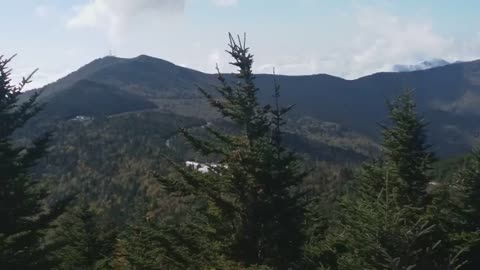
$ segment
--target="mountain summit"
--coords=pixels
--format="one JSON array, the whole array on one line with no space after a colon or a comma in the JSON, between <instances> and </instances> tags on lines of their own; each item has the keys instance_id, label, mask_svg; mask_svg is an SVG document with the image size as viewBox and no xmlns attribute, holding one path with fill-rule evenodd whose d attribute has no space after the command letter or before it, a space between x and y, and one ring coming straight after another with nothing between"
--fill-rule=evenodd
<instances>
[{"instance_id":1,"label":"mountain summit","mask_svg":"<svg viewBox=\"0 0 480 270\"><path fill-rule=\"evenodd\" d=\"M431 60L423 61L423 62L413 65L395 65L392 69L392 71L397 72L407 72L423 70L431 69L432 68L445 66L451 64L445 60L441 59L433 59Z\"/></svg>"},{"instance_id":2,"label":"mountain summit","mask_svg":"<svg viewBox=\"0 0 480 270\"><path fill-rule=\"evenodd\" d=\"M396 96L406 88L414 89L419 108L431 123L430 127L432 142L440 146L439 152L443 155L459 154L469 150L477 141L477 132L480 113L480 61L449 64L443 60L427 61L416 67L420 71L379 73L353 80L349 80L327 75L287 76L259 74L256 78L261 102L272 103L273 84L275 80L282 86L281 101L285 104L295 104L297 117L308 117L324 123L335 123L350 130L374 139L378 136L375 123L383 122L387 115L385 100ZM143 55L130 59L109 57L96 60L64 78L43 88L43 100L47 101L47 106L42 115L43 119L52 122L71 119L77 115L99 117L141 110L160 110L179 115L206 119L214 114L199 93L198 87L209 89L217 83L216 74L208 74L179 66L157 58ZM236 80L236 77L226 74L227 80Z\"/></svg>"}]
</instances>

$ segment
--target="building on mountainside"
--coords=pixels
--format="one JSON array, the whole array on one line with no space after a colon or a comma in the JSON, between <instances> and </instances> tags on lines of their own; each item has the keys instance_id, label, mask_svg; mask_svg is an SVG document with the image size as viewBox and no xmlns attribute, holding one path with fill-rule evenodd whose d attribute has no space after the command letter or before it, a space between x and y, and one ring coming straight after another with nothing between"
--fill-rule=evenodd
<instances>
[{"instance_id":1,"label":"building on mountainside","mask_svg":"<svg viewBox=\"0 0 480 270\"><path fill-rule=\"evenodd\" d=\"M216 168L220 165L216 164L204 164L191 161L186 161L185 163L187 167L193 168L194 169L202 173L208 173L212 168Z\"/></svg>"},{"instance_id":2,"label":"building on mountainside","mask_svg":"<svg viewBox=\"0 0 480 270\"><path fill-rule=\"evenodd\" d=\"M94 119L93 117L83 116L84 115L79 115L75 117L70 120L71 121L81 122L85 122L90 121Z\"/></svg>"}]
</instances>

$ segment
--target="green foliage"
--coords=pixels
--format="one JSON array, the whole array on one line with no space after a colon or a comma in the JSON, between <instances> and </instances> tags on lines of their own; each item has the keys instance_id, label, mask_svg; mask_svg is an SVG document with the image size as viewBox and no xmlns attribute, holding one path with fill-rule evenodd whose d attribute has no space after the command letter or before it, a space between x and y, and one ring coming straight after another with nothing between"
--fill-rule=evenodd
<instances>
[{"instance_id":1,"label":"green foliage","mask_svg":"<svg viewBox=\"0 0 480 270\"><path fill-rule=\"evenodd\" d=\"M406 92L389 104L390 122L382 127L383 141L377 144L339 125L304 116L286 125L287 114L292 108L280 106L280 88L274 80L274 105L263 106L258 85L266 85L265 77L258 83L252 71L253 59L244 41L230 37L229 52L238 71L237 75L218 75L219 82L212 92L200 86L200 91L213 109L209 110L199 106L180 111L194 104L198 95L189 92L191 79L210 85L213 78L190 70L177 69L171 64L144 56L129 60L112 58L100 60L60 81L66 91L53 88L55 95L49 96L54 105L40 115L38 128L50 125L54 119L69 119L79 114L95 117L65 121L58 125L48 159L43 159L50 137L46 136L30 141L23 138L36 134L35 129L20 129L40 111L37 92L26 93L23 103L19 100L22 89L30 81L28 76L17 86L12 85L8 65L11 59L0 58L0 232L0 269L60 269L179 270L188 269L213 270L354 269L429 270L480 269L480 149L467 158L437 163L427 142L425 120L418 116L411 92ZM83 201L57 220L68 202L50 203L71 192L82 193ZM382 148L378 160L367 162L358 170L344 164L359 161ZM44 186L34 178L47 177L55 193L49 197ZM286 146L300 147L311 160L302 160ZM185 160L203 160L202 168L181 165ZM342 166L317 162L315 158L344 163ZM333 111L333 103L321 107L316 113ZM146 205L150 212L139 214L138 205ZM159 104L175 113L160 112L156 108ZM225 119L219 120L210 114L215 110ZM182 126L183 140L178 138L177 126ZM201 115L208 115L209 122L197 119ZM310 175L305 173L305 167L314 167ZM158 71L169 75L163 78L157 76ZM134 72L139 69L151 71L141 74ZM317 99L302 101L307 105ZM349 95L348 101L359 102ZM161 187L152 178L160 179Z\"/></svg>"},{"instance_id":2,"label":"green foliage","mask_svg":"<svg viewBox=\"0 0 480 270\"><path fill-rule=\"evenodd\" d=\"M442 219L436 206L432 204L427 188L431 181L431 172L433 157L426 142L423 119L417 117L413 100L408 91L389 104L391 125L383 127L384 153L380 161L369 163L365 165L359 178L359 184L356 191L344 199L337 217L338 221L331 229L322 249L325 257L324 264L333 269L456 269L464 263L458 259L459 253L451 249L451 239L442 227Z\"/></svg>"},{"instance_id":3,"label":"green foliage","mask_svg":"<svg viewBox=\"0 0 480 270\"><path fill-rule=\"evenodd\" d=\"M445 230L450 234L454 244L452 248L460 254L459 258L465 262L463 269L478 269L480 266L480 260L478 257L480 250L480 158L480 150L475 149L464 164L463 168L459 169L457 175L451 183L447 183L440 194L445 196L440 197L439 205L443 206L442 210L443 223Z\"/></svg>"},{"instance_id":4,"label":"green foliage","mask_svg":"<svg viewBox=\"0 0 480 270\"><path fill-rule=\"evenodd\" d=\"M55 256L60 263L57 269L82 269L101 270L112 269L111 264L113 256L113 252L116 241L117 233L112 224L102 219L99 213L91 208L84 200L81 204L72 209L60 218L58 227L55 232L55 236L58 242L62 243L62 248L56 252Z\"/></svg>"},{"instance_id":5,"label":"green foliage","mask_svg":"<svg viewBox=\"0 0 480 270\"><path fill-rule=\"evenodd\" d=\"M238 68L237 82L231 85L219 72L220 85L216 89L216 95L200 89L211 105L240 128L240 134L232 135L221 133L207 126L210 137L206 140L196 137L187 130L182 130L183 134L196 150L205 155L217 157L216 165L210 166L208 173L203 173L194 168L176 167L181 177L161 178L162 183L173 194L183 197L194 196L196 203L205 204L204 216L206 222L200 228L210 228L214 231L212 241L220 243L223 256L248 266L259 265L267 265L277 269L288 269L300 258L303 241L304 202L299 187L305 175L296 155L283 147L282 138L283 134L281 129L284 124L283 117L291 108L281 108L278 103L273 107L260 105L257 98L258 89L255 85L252 70L253 56L249 54L249 50L241 40L236 41L230 35L230 54L234 60L232 64ZM274 97L279 98L277 85Z\"/></svg>"},{"instance_id":6,"label":"green foliage","mask_svg":"<svg viewBox=\"0 0 480 270\"><path fill-rule=\"evenodd\" d=\"M70 121L57 128L53 135L48 157L40 161L39 165L35 168L34 173L47 179L53 196L58 197L71 192L82 194L94 207L100 210L105 210L104 215L109 215L118 223L124 223L133 217L136 205L150 198L159 213L175 207L166 196L163 196L158 184L152 177L151 171L156 170L162 172L166 171L170 164L158 160L159 156L167 155L175 159L186 152L182 142L177 142L176 137L178 126L199 127L206 123L198 119L185 117L159 112L143 112L115 116L84 121ZM165 145L169 139L179 153L175 153Z\"/></svg>"},{"instance_id":7,"label":"green foliage","mask_svg":"<svg viewBox=\"0 0 480 270\"><path fill-rule=\"evenodd\" d=\"M416 105L411 95L411 91L407 91L389 104L390 116L392 126L383 128L383 141L384 156L388 167L392 168L396 177L395 184L401 197L402 203L417 206L424 206L428 201L427 187L431 181L431 171L434 158L433 153L429 151L430 147L426 142L425 128L426 126L425 121L417 116Z\"/></svg>"},{"instance_id":8,"label":"green foliage","mask_svg":"<svg viewBox=\"0 0 480 270\"><path fill-rule=\"evenodd\" d=\"M421 92L420 105L433 123L430 127L433 142L437 143L440 156L448 156L462 154L471 149L478 120L476 108L457 102L466 92L475 90L468 88L470 79L475 78L478 62L469 62L421 72L401 73L381 73L350 81L322 74L309 76L279 76L283 91L282 98L289 104L297 104L294 114L312 118L318 121L338 123L354 132L362 134L360 144L364 144L367 135L369 144L377 139L375 124L387 114L383 102L385 96L390 97L395 95L401 87L407 85ZM64 91L69 91L78 82L85 80L101 84L145 98L154 103L160 108L167 109L176 114L205 118L214 110L207 110L195 86L206 86L215 83L215 75L202 73L147 56L142 56L130 59L124 59L113 57L98 59L60 80L45 87L43 96L50 107L65 106L57 103L68 101L64 99L49 100ZM273 79L271 75L258 74L256 83L260 90L259 92L260 100L269 103L272 95L269 90ZM452 106L466 112L461 114L446 110L437 110L439 103L448 107ZM336 143L342 139L332 135L328 140ZM357 137L352 139L354 147L359 146ZM83 99L88 104L95 101L91 99ZM311 135L320 137L319 132ZM226 75L227 80L234 76ZM112 104L104 106L109 108Z\"/></svg>"},{"instance_id":9,"label":"green foliage","mask_svg":"<svg viewBox=\"0 0 480 270\"><path fill-rule=\"evenodd\" d=\"M23 80L18 86L13 85L10 78L11 72L7 66L11 60L0 57L0 221L0 269L48 269L52 266L48 255L55 245L49 245L44 242L44 234L51 224L62 212L64 208L64 203L59 203L48 209L44 205L47 194L38 181L29 177L29 171L45 153L49 137L45 135L34 140L30 146L15 146L12 139L12 134L21 127L41 109L36 104L38 94L31 96L29 100L23 103L17 102L24 86L30 82L31 75Z\"/></svg>"},{"instance_id":10,"label":"green foliage","mask_svg":"<svg viewBox=\"0 0 480 270\"><path fill-rule=\"evenodd\" d=\"M464 204L463 212L466 216L469 221L469 225L471 230L476 230L480 229L480 149L477 149L472 152L471 159L466 165L460 172L458 176L458 184L457 188L459 188L458 192L460 195Z\"/></svg>"},{"instance_id":11,"label":"green foliage","mask_svg":"<svg viewBox=\"0 0 480 270\"><path fill-rule=\"evenodd\" d=\"M222 250L222 245L217 241L215 241L215 232L206 222L202 215L193 214L184 219L174 221L169 220L158 223L154 220L146 219L128 228L119 244L118 251L115 256L124 260L117 269L139 269L152 270L169 269L173 270L194 269L235 269L235 263L227 261L225 257L221 256Z\"/></svg>"}]
</instances>

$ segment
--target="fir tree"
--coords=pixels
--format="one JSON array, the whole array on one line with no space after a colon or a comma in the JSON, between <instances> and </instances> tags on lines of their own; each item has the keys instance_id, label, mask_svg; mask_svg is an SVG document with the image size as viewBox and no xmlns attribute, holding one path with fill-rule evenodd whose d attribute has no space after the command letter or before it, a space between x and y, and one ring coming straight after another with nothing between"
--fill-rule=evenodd
<instances>
[{"instance_id":1,"label":"fir tree","mask_svg":"<svg viewBox=\"0 0 480 270\"><path fill-rule=\"evenodd\" d=\"M224 256L247 266L264 265L279 269L288 269L300 258L303 241L302 227L304 216L304 204L299 187L302 182L304 175L296 155L282 147L282 128L284 115L291 108L281 108L278 103L279 87L275 87L276 106L260 106L257 97L258 89L255 84L255 77L252 72L253 58L244 40L235 40L231 35L228 53L235 59L232 64L239 69L233 84L218 71L219 85L214 93L200 89L211 105L215 108L226 118L234 122L240 129L239 134L233 135L221 133L207 126L211 139L205 140L196 137L187 130L182 130L183 134L196 150L207 156L214 157L218 160L216 166L211 166L208 173L202 173L192 168L176 167L182 177L176 178L162 178L162 183L172 193L183 197L194 196L196 204L203 204L207 227L214 231L212 241L217 241L223 246Z\"/></svg>"},{"instance_id":2,"label":"fir tree","mask_svg":"<svg viewBox=\"0 0 480 270\"><path fill-rule=\"evenodd\" d=\"M430 173L433 157L426 142L424 121L416 115L415 104L409 91L389 103L391 126L383 126L384 153L380 160L365 165L359 178L360 183L357 191L343 201L338 217L339 222L332 230L324 248L326 256L336 257L335 263L328 265L335 269L458 269L463 263L457 259L459 254L450 250L450 240L447 233L439 226L441 223L427 190L430 180Z\"/></svg>"},{"instance_id":3,"label":"fir tree","mask_svg":"<svg viewBox=\"0 0 480 270\"><path fill-rule=\"evenodd\" d=\"M55 237L57 237L59 242L63 243L62 248L55 254L60 262L58 269L85 270L83 269L100 270L113 269L111 265L115 245L117 236L117 231L111 223L102 220L99 214L89 206L87 202L83 201L80 205L75 207L60 218L59 225L56 231Z\"/></svg>"},{"instance_id":4,"label":"fir tree","mask_svg":"<svg viewBox=\"0 0 480 270\"><path fill-rule=\"evenodd\" d=\"M222 256L222 247L219 242L214 240L214 236L208 225L198 220L190 220L200 216L193 213L190 215L186 215L186 218L173 222L169 220L161 222L145 219L129 227L121 238L115 254L115 260L117 265L115 269L132 269L155 270L167 269L171 270L198 269L239 269L237 265Z\"/></svg>"},{"instance_id":5,"label":"fir tree","mask_svg":"<svg viewBox=\"0 0 480 270\"><path fill-rule=\"evenodd\" d=\"M435 159L426 140L426 134L425 130L426 124L424 119L418 116L416 109L416 105L412 97L411 91L406 91L392 102L388 102L390 114L391 126L383 126L383 140L384 158L387 166L393 170L392 172L396 177L393 183L399 190L403 204L422 207L427 206L428 198L427 187L432 180L430 175L433 163Z\"/></svg>"},{"instance_id":6,"label":"fir tree","mask_svg":"<svg viewBox=\"0 0 480 270\"><path fill-rule=\"evenodd\" d=\"M19 104L19 98L24 88L30 81L32 75L25 77L18 86L11 83L11 70L7 67L12 58L0 57L0 221L0 269L48 269L52 266L48 256L54 245L47 245L44 241L44 234L54 220L63 212L65 203L58 203L47 210L45 200L48 194L42 189L38 180L32 179L29 175L29 170L38 160L44 156L49 139L48 135L42 136L33 141L30 147L15 145L12 136L14 132L25 125L40 109L36 102L38 97L37 93L31 95L27 101Z\"/></svg>"},{"instance_id":7,"label":"fir tree","mask_svg":"<svg viewBox=\"0 0 480 270\"><path fill-rule=\"evenodd\" d=\"M480 230L480 149L477 149L472 152L471 159L467 163L465 168L460 171L459 178L459 182L457 188L460 188L459 192L462 194L462 202L465 204L464 213L469 222L468 221L469 230L474 231Z\"/></svg>"},{"instance_id":8,"label":"fir tree","mask_svg":"<svg viewBox=\"0 0 480 270\"><path fill-rule=\"evenodd\" d=\"M464 168L460 169L457 175L455 182L451 185L447 185L444 194L448 193L448 198L442 197L443 201L441 201L443 218L444 230L450 234L454 241L454 250L460 253L460 259L466 262L462 269L479 269L480 265L480 259L478 255L480 251L480 149L475 149L469 157Z\"/></svg>"}]
</instances>

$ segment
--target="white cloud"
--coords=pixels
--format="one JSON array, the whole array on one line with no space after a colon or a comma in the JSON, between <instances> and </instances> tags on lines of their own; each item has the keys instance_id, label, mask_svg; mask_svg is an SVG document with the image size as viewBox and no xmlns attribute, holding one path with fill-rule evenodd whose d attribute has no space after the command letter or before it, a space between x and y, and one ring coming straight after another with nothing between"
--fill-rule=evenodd
<instances>
[{"instance_id":1,"label":"white cloud","mask_svg":"<svg viewBox=\"0 0 480 270\"><path fill-rule=\"evenodd\" d=\"M32 77L32 81L25 86L24 90L29 90L42 87L59 79L69 74L73 69L64 68L60 70L52 69L38 69ZM23 78L30 75L37 68L28 67L24 66L20 66L14 62L9 66L13 68L12 83L17 85L21 82Z\"/></svg>"},{"instance_id":2,"label":"white cloud","mask_svg":"<svg viewBox=\"0 0 480 270\"><path fill-rule=\"evenodd\" d=\"M278 39L274 41L263 36L261 31L268 31L268 28L253 28L253 35L261 47L252 47L256 55L256 72L271 73L274 66L279 74L289 74L296 75L305 74L326 73L347 78L355 78L381 71L389 71L394 64L411 64L432 58L441 58L451 54L458 46L453 39L447 38L437 33L429 20L424 18L415 20L390 14L381 9L360 7L353 7L348 14L339 14L335 30L329 28L324 32L317 33L309 28L303 29L288 26L283 31L289 35L280 34ZM177 27L175 19L184 11L187 0L90 0L84 5L76 8L75 16L69 20L68 26L73 28L86 27L95 27L107 30L111 39L115 40L121 37L122 41L114 43L124 51L137 51L137 54L161 52L157 57L167 58L173 62L177 61L210 73L217 62L222 70L231 71L230 67L224 63L227 56L216 48L221 37L212 37L213 33L220 33L218 28L211 28L207 34L195 25L191 25L187 28ZM228 6L237 4L239 0L208 0L220 6ZM207 44L200 49L191 46L195 35ZM193 52L202 57L186 58L181 55ZM272 48L263 44L272 42L283 45Z\"/></svg>"},{"instance_id":3,"label":"white cloud","mask_svg":"<svg viewBox=\"0 0 480 270\"><path fill-rule=\"evenodd\" d=\"M237 5L239 0L212 0L214 4L218 6L225 7Z\"/></svg>"},{"instance_id":4,"label":"white cloud","mask_svg":"<svg viewBox=\"0 0 480 270\"><path fill-rule=\"evenodd\" d=\"M402 18L387 13L380 10L370 9L365 9L358 12L356 20L357 26L353 30L353 35L350 41L350 46L346 49L351 52L347 56L348 65L344 71L348 77L356 77L374 72L387 70L395 64L410 63L443 56L451 50L454 44L454 40L443 36L435 32L429 21L417 21L407 18Z\"/></svg>"},{"instance_id":5,"label":"white cloud","mask_svg":"<svg viewBox=\"0 0 480 270\"><path fill-rule=\"evenodd\" d=\"M297 27L288 25L279 33L271 33L266 37L257 31L249 35L249 39L258 44L251 47L255 57L255 71L259 73L272 73L274 66L278 74L301 75L324 73L349 79L353 79L381 71L390 71L395 64L413 64L434 58L444 58L449 61L460 59L467 54L465 49L454 39L438 33L427 17L415 19L393 15L381 9L360 7L355 8L344 14L337 14L335 29L329 28L322 30L301 29ZM277 46L268 46L268 44L280 44ZM470 45L472 40L463 42Z\"/></svg>"},{"instance_id":6,"label":"white cloud","mask_svg":"<svg viewBox=\"0 0 480 270\"><path fill-rule=\"evenodd\" d=\"M313 74L318 73L318 60L313 57L306 57L302 59L300 58L294 59L296 58L291 58L281 59L273 64L262 64L256 67L254 71L258 73L272 74L274 70L276 74L302 75L309 74Z\"/></svg>"},{"instance_id":7,"label":"white cloud","mask_svg":"<svg viewBox=\"0 0 480 270\"><path fill-rule=\"evenodd\" d=\"M185 0L99 0L90 0L85 5L74 7L74 15L67 23L68 28L97 27L101 27L105 28L113 35L118 34L123 30L139 20L143 20L147 17L152 20L167 20L183 13L185 4Z\"/></svg>"},{"instance_id":8,"label":"white cloud","mask_svg":"<svg viewBox=\"0 0 480 270\"><path fill-rule=\"evenodd\" d=\"M67 25L71 29L94 28L87 31L66 31L64 36L58 35L58 43L65 42L64 48L76 49L80 52L74 57L57 57L58 65L78 66L107 53L111 48L119 57L132 57L142 54L147 54L202 71L212 73L217 62L222 72L231 72L236 69L228 64L230 58L224 51L227 41L227 32L240 33L247 32L249 44L255 57L254 70L259 73L272 73L274 66L277 73L295 75L325 73L351 79L381 71L389 71L394 64L413 64L432 58L443 58L448 61L463 60L471 60L480 56L480 36L456 36L457 39L443 29L437 29L428 16L414 17L389 13L385 9L348 6L325 18L306 18L299 21L292 19L279 21L274 12L267 11L255 20L240 21L234 17L230 20L223 17L216 20L214 12L223 13L212 5L225 6L238 4L239 0L84 0L83 4L61 14L69 17ZM52 9L45 7L39 7L34 11L37 16L52 16ZM48 69L52 57L39 58ZM201 14L204 10L195 8L203 5L209 6L208 14ZM190 18L182 18L186 4ZM40 75L36 78L42 81L52 77ZM60 73L40 67L44 70L55 75ZM53 10L60 16L60 10ZM37 51L32 51L32 55L37 55ZM245 16L240 13L235 15L233 16ZM245 12L239 9L234 12ZM20 47L9 45L13 48Z\"/></svg>"},{"instance_id":9,"label":"white cloud","mask_svg":"<svg viewBox=\"0 0 480 270\"><path fill-rule=\"evenodd\" d=\"M337 35L331 33L311 33L310 35L326 37L322 39L318 38L305 43L309 36L307 34L303 43L297 41L298 50L280 50L271 54L270 59L262 59L256 71L271 73L274 66L279 74L286 74L295 75L325 73L351 79L382 71L390 71L394 64L411 64L434 58L448 58L445 60L457 60L461 54L459 48L454 39L438 34L427 19L413 20L411 18L395 16L382 10L371 8L356 8L353 13L346 14L345 19L341 17L337 19L346 23L342 26L336 26ZM458 52L456 57L451 54L452 50Z\"/></svg>"},{"instance_id":10,"label":"white cloud","mask_svg":"<svg viewBox=\"0 0 480 270\"><path fill-rule=\"evenodd\" d=\"M217 67L222 70L223 69L224 59L223 58L220 50L214 49L216 50L214 50L208 54L208 62L207 60L208 66L212 67L211 68L211 72L215 72L215 67L219 66Z\"/></svg>"}]
</instances>

